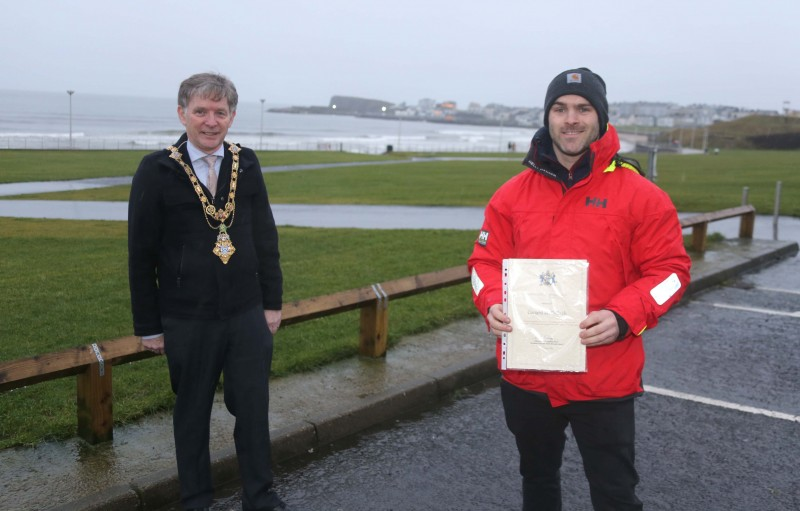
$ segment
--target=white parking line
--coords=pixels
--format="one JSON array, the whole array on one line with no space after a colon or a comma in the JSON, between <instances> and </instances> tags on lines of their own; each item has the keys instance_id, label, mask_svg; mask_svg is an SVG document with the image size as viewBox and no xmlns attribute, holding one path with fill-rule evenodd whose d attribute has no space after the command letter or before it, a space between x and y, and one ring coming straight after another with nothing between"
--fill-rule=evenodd
<instances>
[{"instance_id":1,"label":"white parking line","mask_svg":"<svg viewBox=\"0 0 800 511\"><path fill-rule=\"evenodd\" d=\"M790 294L795 294L800 295L800 291L796 290L783 289L779 288L763 287L755 287L755 289L760 290L774 292Z\"/></svg>"},{"instance_id":2,"label":"white parking line","mask_svg":"<svg viewBox=\"0 0 800 511\"><path fill-rule=\"evenodd\" d=\"M711 303L715 307L736 310L782 316L800 318L800 311L793 312L779 311L771 309L766 309L733 305L720 303Z\"/></svg>"},{"instance_id":3,"label":"white parking line","mask_svg":"<svg viewBox=\"0 0 800 511\"><path fill-rule=\"evenodd\" d=\"M791 421L800 423L800 416L742 405L685 393L673 391L657 387L645 386L645 391L660 395L696 402L713 406L754 414L767 416L768 417Z\"/></svg>"}]
</instances>

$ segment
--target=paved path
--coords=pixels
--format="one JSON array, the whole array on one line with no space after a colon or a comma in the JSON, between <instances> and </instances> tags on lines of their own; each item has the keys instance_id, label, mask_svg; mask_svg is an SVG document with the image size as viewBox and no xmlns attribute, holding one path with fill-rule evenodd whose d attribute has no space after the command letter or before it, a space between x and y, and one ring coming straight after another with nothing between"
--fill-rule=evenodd
<instances>
[{"instance_id":1,"label":"paved path","mask_svg":"<svg viewBox=\"0 0 800 511\"><path fill-rule=\"evenodd\" d=\"M272 204L272 208L277 224L282 226L323 227L329 228L344 227L379 229L479 229L483 218L483 208L457 207L370 206L356 205ZM100 220L127 221L128 207L127 202L91 201L32 200L0 200L0 217L68 219L73 220Z\"/></svg>"},{"instance_id":2,"label":"paved path","mask_svg":"<svg viewBox=\"0 0 800 511\"><path fill-rule=\"evenodd\" d=\"M286 204L273 204L273 212L279 226L384 229L442 229L479 230L483 220L483 207L440 207ZM0 217L69 219L74 220L102 220L127 221L127 203L102 201L16 200L0 200ZM132 178L128 176L61 181L14 183L0 184L0 197L25 194L88 189L129 184ZM387 165L414 162L449 161L515 161L515 158L444 157L420 157L407 160L392 160L271 166L262 167L263 173L373 165ZM755 238L800 241L800 218L780 217L776 226L774 217L760 214L756 219ZM718 232L727 238L738 237L738 218L714 222L709 232ZM686 212L683 216L694 214Z\"/></svg>"},{"instance_id":3,"label":"paved path","mask_svg":"<svg viewBox=\"0 0 800 511\"><path fill-rule=\"evenodd\" d=\"M427 207L403 206L335 205L299 204L272 204L273 212L278 226L381 229L441 229L478 230L483 222L483 207ZM102 220L127 221L127 202L94 201L0 200L0 217L69 219L74 220ZM778 221L778 240L800 241L800 218L790 217L780 217ZM735 218L714 222L709 228L709 233L718 232L728 238L738 237L739 220ZM767 215L757 215L754 236L761 239L773 239L774 218ZM688 216L693 213L686 213L681 216Z\"/></svg>"}]
</instances>

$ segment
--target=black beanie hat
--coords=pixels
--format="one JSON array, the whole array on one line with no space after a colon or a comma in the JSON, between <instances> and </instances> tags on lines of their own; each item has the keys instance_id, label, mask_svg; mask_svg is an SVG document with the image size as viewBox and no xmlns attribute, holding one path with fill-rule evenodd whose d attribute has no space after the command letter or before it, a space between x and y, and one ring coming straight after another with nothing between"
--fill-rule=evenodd
<instances>
[{"instance_id":1,"label":"black beanie hat","mask_svg":"<svg viewBox=\"0 0 800 511\"><path fill-rule=\"evenodd\" d=\"M608 105L606 95L606 86L604 80L587 68L578 68L562 72L553 79L548 87L545 99L544 110L544 124L549 130L549 110L559 97L571 94L582 96L590 102L597 112L599 123L599 137L603 136L607 129L608 119Z\"/></svg>"}]
</instances>

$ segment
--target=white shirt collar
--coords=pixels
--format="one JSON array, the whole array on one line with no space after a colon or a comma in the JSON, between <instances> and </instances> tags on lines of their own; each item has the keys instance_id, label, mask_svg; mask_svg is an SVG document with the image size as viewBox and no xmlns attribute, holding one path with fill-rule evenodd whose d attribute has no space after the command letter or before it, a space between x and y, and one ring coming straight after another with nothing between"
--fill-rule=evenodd
<instances>
[{"instance_id":1,"label":"white shirt collar","mask_svg":"<svg viewBox=\"0 0 800 511\"><path fill-rule=\"evenodd\" d=\"M194 164L198 160L210 154L218 155L220 162L224 155L224 144L219 147L215 152L211 153L206 153L202 151L192 144L188 139L186 143L187 147L187 153L192 164Z\"/></svg>"}]
</instances>

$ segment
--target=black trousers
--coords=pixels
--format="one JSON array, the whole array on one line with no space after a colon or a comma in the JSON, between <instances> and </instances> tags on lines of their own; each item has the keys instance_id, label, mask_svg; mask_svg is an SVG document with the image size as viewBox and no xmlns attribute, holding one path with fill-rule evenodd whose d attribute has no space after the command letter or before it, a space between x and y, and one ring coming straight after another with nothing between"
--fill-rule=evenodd
<instances>
[{"instance_id":1,"label":"black trousers","mask_svg":"<svg viewBox=\"0 0 800 511\"><path fill-rule=\"evenodd\" d=\"M242 484L242 503L245 510L270 509L281 502L272 490L273 479L268 416L269 395L268 382L272 356L273 338L267 327L264 311L257 307L226 320L190 320L163 318L166 352L172 388L176 395L173 423L182 505L186 508L211 506L213 498L213 485L211 476L209 444L211 410L220 375L224 374L224 399L228 411L235 416L234 439Z\"/></svg>"},{"instance_id":2,"label":"black trousers","mask_svg":"<svg viewBox=\"0 0 800 511\"><path fill-rule=\"evenodd\" d=\"M560 470L566 438L565 428L570 425L583 460L584 471L589 483L593 508L598 511L642 510L643 505L634 492L639 478L634 465L635 455L634 399L577 402L554 408L543 395L528 392L504 381L500 385L507 426L515 437L520 457L520 470L523 480L523 511L558 511L562 510Z\"/></svg>"}]
</instances>

